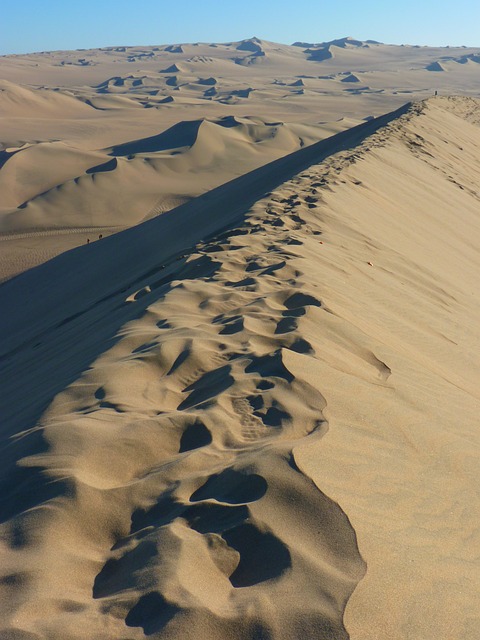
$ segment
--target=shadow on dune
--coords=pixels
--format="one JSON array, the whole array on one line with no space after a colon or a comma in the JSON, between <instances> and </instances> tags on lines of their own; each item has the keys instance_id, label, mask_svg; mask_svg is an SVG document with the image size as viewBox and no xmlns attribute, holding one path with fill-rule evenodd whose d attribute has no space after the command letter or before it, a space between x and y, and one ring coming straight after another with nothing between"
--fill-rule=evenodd
<instances>
[{"instance_id":1,"label":"shadow on dune","mask_svg":"<svg viewBox=\"0 0 480 640\"><path fill-rule=\"evenodd\" d=\"M128 627L141 627L146 635L151 635L165 627L168 622L182 610L177 607L168 603L159 592L150 592L140 598L137 604L130 611L125 621Z\"/></svg>"},{"instance_id":2,"label":"shadow on dune","mask_svg":"<svg viewBox=\"0 0 480 640\"><path fill-rule=\"evenodd\" d=\"M113 159L100 164L90 168L86 170L86 174L93 174L103 172L107 172L112 171L116 169L118 164L116 158Z\"/></svg>"},{"instance_id":3,"label":"shadow on dune","mask_svg":"<svg viewBox=\"0 0 480 640\"><path fill-rule=\"evenodd\" d=\"M181 480L164 492L150 508L138 509L132 514L130 534L113 545L112 554L95 578L92 596L110 606L130 593L141 591L134 602L129 602L125 620L127 626L141 627L146 635L157 633L159 638L183 638L191 620L197 616L222 627L210 637L231 638L291 637L348 639L342 620L344 606L364 570L353 529L340 507L320 491L316 485L297 468L292 455L290 460L270 450L257 470L265 474L252 473L248 468L226 469L219 474L211 475L200 489L186 501L176 498L175 491ZM199 551L192 574L210 575L212 564L223 567L223 573L230 583L228 590L230 604L221 613L191 597L189 578L184 574L181 591L173 590L160 580L143 590L152 567L163 568L161 573L172 575L172 568L184 564L183 546L186 539ZM255 620L267 629L272 621L272 612L261 611L260 593L274 602L286 598L273 617L287 628L282 635L256 635L251 626ZM302 579L316 591L316 597L296 612L295 591L301 589ZM293 538L277 528L273 531L267 525L273 509L283 510L282 521L287 529L296 531ZM271 501L258 522L255 516L255 501ZM238 614L238 605L242 609L247 603L252 606L250 613ZM312 554L321 558L320 563L306 561ZM284 508L295 498L297 509ZM210 550L207 556L200 551L205 543ZM308 530L311 537L302 538ZM335 613L330 607L335 600Z\"/></svg>"},{"instance_id":4,"label":"shadow on dune","mask_svg":"<svg viewBox=\"0 0 480 640\"><path fill-rule=\"evenodd\" d=\"M308 60L312 61L321 62L333 58L333 55L329 47L325 47L318 49L306 49L305 53L309 54Z\"/></svg>"},{"instance_id":5,"label":"shadow on dune","mask_svg":"<svg viewBox=\"0 0 480 640\"><path fill-rule=\"evenodd\" d=\"M67 480L54 480L46 476L39 467L17 466L16 461L31 455L38 455L47 452L49 447L40 430L35 430L13 441L9 442L2 451L2 473L0 505L0 524L8 521L25 511L29 509L68 492L69 484ZM9 541L10 546L14 548L22 547L24 543L24 537L21 526L13 525L11 529Z\"/></svg>"},{"instance_id":6,"label":"shadow on dune","mask_svg":"<svg viewBox=\"0 0 480 640\"><path fill-rule=\"evenodd\" d=\"M21 404L17 404L15 394L11 392L0 400L2 430L0 434L0 523L6 522L28 509L44 503L71 490L69 480L54 480L42 471L41 465L19 466L18 462L26 457L46 453L50 447L43 437L41 428L28 431L28 426L33 427L54 396L61 391L94 361L98 355L112 347L120 338L116 335L118 328L127 322L140 316L151 303L164 297L172 288L172 280L212 276L219 265L206 255L187 263L186 257L182 256L162 266L155 272L155 279L151 284L151 293L146 295L141 288L133 297L133 302L126 302L128 288L124 289L119 299L109 299L99 303L103 316L103 322L99 324L95 318L96 314L95 307L90 308L62 320L53 331L58 339L39 336L33 341L29 340L16 364L20 367L29 362L24 372L11 370L18 352L5 362L12 387L20 385ZM207 429L191 430L184 434L181 446L186 450L202 446L211 438ZM70 341L73 335L80 335L85 318L91 329L90 338ZM53 343L63 344L62 354L53 363L50 353ZM22 391L25 387L39 391L38 396L24 396ZM12 540L20 539L17 526L13 531ZM97 394L97 399L101 399L101 389ZM18 430L22 432L19 438L15 436Z\"/></svg>"},{"instance_id":7,"label":"shadow on dune","mask_svg":"<svg viewBox=\"0 0 480 640\"><path fill-rule=\"evenodd\" d=\"M188 261L188 253L200 240L228 234L227 230L243 219L249 208L265 194L311 165L320 162L333 153L354 147L378 129L406 112L408 104L398 110L362 124L272 162L154 219L98 242L76 248L18 276L0 286L0 306L4 312L0 319L0 375L3 381L3 392L0 401L0 445L2 513L4 520L67 489L58 483L54 484L37 469L20 470L18 462L23 458L42 449L41 440L33 436L12 441L12 437L33 427L56 394L63 390L119 339L118 331L127 322L140 316L150 304L162 298L171 289L173 281L212 275L218 266L206 257ZM113 156L190 144L197 134L200 121L180 123L164 134L112 148ZM252 370L266 375L273 363L264 358L251 363ZM187 403L206 399L200 384L190 390L199 397L189 397Z\"/></svg>"},{"instance_id":8,"label":"shadow on dune","mask_svg":"<svg viewBox=\"0 0 480 640\"><path fill-rule=\"evenodd\" d=\"M4 150L0 151L0 170L12 156L16 154L19 150L11 152L5 151L7 150Z\"/></svg>"},{"instance_id":9,"label":"shadow on dune","mask_svg":"<svg viewBox=\"0 0 480 640\"><path fill-rule=\"evenodd\" d=\"M149 153L162 151L182 147L191 147L196 141L199 129L203 121L202 119L191 121L183 121L176 124L166 131L157 135L120 144L112 147L109 155L118 156L126 156L141 153Z\"/></svg>"},{"instance_id":10,"label":"shadow on dune","mask_svg":"<svg viewBox=\"0 0 480 640\"><path fill-rule=\"evenodd\" d=\"M174 149L182 147L192 147L196 142L200 128L204 120L201 119L197 120L180 122L160 134L120 144L109 149L109 155L120 157L138 154L139 153L151 153ZM234 116L225 116L214 122L217 125L226 128L233 128L241 125ZM100 165L87 171L87 173L98 171L106 171L113 167L111 160L104 165ZM247 97L252 90L248 89L232 91L232 95L236 95L242 97Z\"/></svg>"}]
</instances>

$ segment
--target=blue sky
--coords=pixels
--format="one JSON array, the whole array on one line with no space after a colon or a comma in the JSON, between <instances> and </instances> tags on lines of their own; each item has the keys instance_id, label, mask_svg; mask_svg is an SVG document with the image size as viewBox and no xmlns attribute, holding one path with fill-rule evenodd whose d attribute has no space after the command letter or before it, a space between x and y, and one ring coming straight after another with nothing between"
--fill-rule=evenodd
<instances>
[{"instance_id":1,"label":"blue sky","mask_svg":"<svg viewBox=\"0 0 480 640\"><path fill-rule=\"evenodd\" d=\"M480 0L455 0L449 3L436 0L404 0L392 3L379 0L326 0L222 0L66 0L0 0L0 54L97 47L113 45L158 44L189 42L220 42L257 36L269 40L289 44L295 41L317 42L347 36L398 44L457 45L480 46Z\"/></svg>"}]
</instances>

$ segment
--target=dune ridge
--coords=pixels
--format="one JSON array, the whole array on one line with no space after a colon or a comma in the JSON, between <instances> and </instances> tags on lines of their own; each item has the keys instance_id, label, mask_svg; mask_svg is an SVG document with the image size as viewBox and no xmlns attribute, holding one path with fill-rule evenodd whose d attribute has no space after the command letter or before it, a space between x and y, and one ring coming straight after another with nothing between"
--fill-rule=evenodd
<instances>
[{"instance_id":1,"label":"dune ridge","mask_svg":"<svg viewBox=\"0 0 480 640\"><path fill-rule=\"evenodd\" d=\"M480 308L474 288L478 278L478 181L480 174L480 135L477 100L440 98L402 108L282 158L146 223L56 258L1 285L0 303L13 312L1 321L2 373L5 385L2 481L2 632L18 638L102 638L322 638L370 638L373 628L392 640L425 636L474 640L480 626L475 607L478 562L473 541L478 535L477 454L480 363L472 349ZM18 391L19 371L28 394Z\"/></svg>"},{"instance_id":2,"label":"dune ridge","mask_svg":"<svg viewBox=\"0 0 480 640\"><path fill-rule=\"evenodd\" d=\"M167 318L156 319L153 328L169 337L164 350L165 386L154 391L145 464L152 467L149 474L130 458L127 432L119 438L118 478L104 476L93 459L68 472L61 461L71 445L70 430L65 442L47 434L64 420L54 413L5 448L10 462L3 470L5 534L28 535L30 513L45 514L45 525L38 523L39 530L57 530L48 507L72 492L79 497L64 512L70 525L57 524L68 540L91 546L88 531L81 532L67 513L77 512L84 500L86 510L79 523L88 521L90 505L95 502L99 535L95 545L118 548L118 553L103 557L102 566L79 556L50 565L52 590L41 597L47 636L64 635L62 619L65 613L92 618L93 629L102 629L106 621L94 611L104 611L120 638L125 624L150 634L167 632L184 638L189 625L175 619L175 611L190 611L212 637L234 634L318 632L347 638L341 616L347 599L364 570L352 530L344 513L299 472L291 452L298 439L321 436L325 429L322 395L291 371L297 360L286 365L286 351L303 361L312 349L296 332L297 325L310 308L323 307L320 299L296 286L299 274L287 265L300 241L290 234L305 224L295 212L295 197L286 200L290 221L280 221L274 197L266 219L249 216L244 225L215 238L195 251L165 264L165 248L174 251L176 245L164 244L162 268L144 265L139 268L140 279L132 273L133 255L149 255L137 245L153 235L136 227L92 247L88 263L83 259L84 247L56 259L66 264L62 267L47 263L6 283L0 290L5 303L22 290L41 297L47 316L36 324L39 338L24 344L24 334L16 348L12 331L3 346L11 352L3 361L3 374L14 381L13 368L34 348L42 372L30 369L31 380L48 382L20 412L1 407L4 421L14 432L31 420L49 398L87 366L115 332L110 321L119 326L132 319L130 326L136 335L135 318L151 307L152 299L171 297L174 307ZM215 201L218 213L211 230L228 225L223 209L231 205L233 194L243 194L242 208L230 212L231 224L265 191L269 183L276 185L314 160L357 142L399 113L357 127L351 132L294 153L205 196L204 212L194 233L203 233ZM219 583L219 602L212 608L203 594L202 583L182 584L191 595L178 598L171 580L145 593L141 576L145 549L152 547L143 534L155 536L168 530L165 545L193 544L192 553L199 553L198 541L207 541L204 572ZM80 411L95 428L100 414L110 423L127 409L115 397L118 391L102 384L93 391L92 417L82 398ZM280 522L288 516L278 498L293 491L311 536L295 552L296 526L285 540L277 535ZM25 588L4 591L7 610L24 620L16 630L38 630L37 623L30 624L29 592L37 592L44 580L25 576ZM279 622L278 608L271 605L285 593L283 583L302 580L307 570L318 586L296 612L283 605L289 616ZM183 294L194 295L196 286L204 299L205 323L198 316L195 325L209 324L212 332L176 327L172 317L181 312ZM95 280L104 290L89 301L78 293L60 312L60 278L69 288L78 286L65 279L67 262L81 277L85 296ZM135 253L125 259L127 290L108 294L105 285L118 287L119 268L107 257L109 244L116 256L122 236ZM58 340L66 346L76 334L77 357L71 352L51 370L52 359L43 357ZM149 453L157 420L166 420L172 434L160 446L162 458ZM271 591L265 611L248 616L258 585ZM62 567L69 563L80 582L68 586L72 599L65 601L58 590L67 578ZM156 341L143 337L131 354L148 362ZM57 299L54 317L47 310L49 293L28 280L45 281L42 271L48 270L50 293ZM201 212L201 200L184 205L186 221ZM226 489L216 478L232 477L232 497L217 493ZM185 489L169 474L186 465ZM138 503L134 489L142 476L149 487ZM93 587L93 603L85 604L85 581L88 575ZM79 329L93 321L97 328L79 341ZM161 224L163 240L168 229L165 215L146 224ZM127 334L113 349L130 349L131 339ZM324 513L325 526L316 530L314 513ZM72 386L57 402L65 408L64 399L78 394ZM44 557L45 548L40 541L34 544L38 558ZM175 236L181 211L171 213ZM137 402L143 403L150 393L140 387ZM213 461L204 460L203 448L213 449ZM92 283L77 269L92 269ZM79 380L80 388L90 387L88 375ZM179 521L190 523L185 533L177 530ZM342 532L338 538L327 535L329 527ZM225 432L225 409L233 428ZM29 498L22 512L21 491ZM120 501L111 501L113 491L122 494ZM139 531L128 520L144 522ZM110 262L113 280L104 272ZM258 556L252 556L251 546L259 547ZM249 242L245 248L240 241L248 234ZM295 420L300 401L302 419ZM69 304L81 300L76 312ZM202 535L195 543L191 530ZM53 286L54 273L63 274ZM48 472L50 451L54 465ZM75 638L76 623L69 623ZM251 308L251 319L242 308Z\"/></svg>"},{"instance_id":3,"label":"dune ridge","mask_svg":"<svg viewBox=\"0 0 480 640\"><path fill-rule=\"evenodd\" d=\"M60 297L57 288L74 288L78 291L88 291L89 299L88 305L110 297L117 287L121 267L123 277L131 285L148 272L163 266L162 262L180 255L200 237L208 235L228 226L241 217L251 204L265 193L314 162L318 162L342 149L358 145L369 135L396 117L406 113L410 106L409 102L399 109L351 128L265 165L209 192L161 216L124 232L104 239L102 245L82 246L58 256L47 265L41 265L4 283L0 290L0 294L5 304L13 307L12 312L4 321L8 340L0 338L0 354L6 354L22 342L23 331L19 323L24 314L12 304L18 293L18 282L31 291L30 304L37 305L33 296L44 301L42 305L45 309L44 318L37 318L36 332L49 326L49 317L56 317L55 304L49 305L49 296ZM81 296L76 300L64 295L65 316L74 315L84 307L86 300ZM154 233L157 225L161 228L162 252L157 255L158 241ZM58 285L50 287L51 271L57 272ZM145 255L141 261L137 260L140 241ZM176 229L186 224L184 236L178 237ZM123 255L122 264L113 259L116 254ZM104 276L100 282L98 276L99 268ZM211 215L213 206L217 215Z\"/></svg>"},{"instance_id":4,"label":"dune ridge","mask_svg":"<svg viewBox=\"0 0 480 640\"><path fill-rule=\"evenodd\" d=\"M63 545L112 548L110 553L97 563L81 554L68 552L68 570L80 580L68 580L69 601L65 600L63 560L49 566L48 590L31 575L25 580L46 614L44 629L49 637L65 637L62 619L67 609L73 638L86 616L92 619L92 633L101 633L107 617L113 637L130 637L133 629L155 637L254 637L263 634L287 638L299 633L348 638L341 619L345 602L364 570L353 531L343 512L300 472L290 451L300 439L321 437L327 427L322 414L325 399L301 377L302 362L313 349L295 329L311 306L321 308L321 301L303 287L296 271L288 263L297 241L289 234L299 225L295 213L275 235L268 228L278 217L272 211L266 220L250 217L244 225L204 246L197 246L158 305L149 303L147 317L126 324L115 347L53 403L41 422L42 438L50 445L48 452L22 459L21 466L39 488L38 467L60 488L76 496L49 525L62 532ZM197 298L200 311L185 323L184 296ZM293 604L291 593L301 590L305 578L312 585L305 597ZM95 503L95 542L84 528ZM31 614L28 600L16 609L16 619L27 620ZM149 295L148 286L130 295L131 305ZM30 525L17 517L17 536ZM92 585L93 600L84 596L87 579ZM78 453L71 467L72 436ZM106 470L99 463L106 454L111 461ZM46 552L41 542L36 546L40 558ZM47 484L36 500L49 496ZM126 400L125 385L134 389ZM240 242L248 234L248 250ZM290 363L284 354L291 352L294 358Z\"/></svg>"},{"instance_id":5,"label":"dune ridge","mask_svg":"<svg viewBox=\"0 0 480 640\"><path fill-rule=\"evenodd\" d=\"M3 152L3 164L0 175L0 235L3 247L2 254L3 279L23 269L23 264L10 257L9 246L13 252L21 239L30 238L34 249L28 255L20 254L32 267L42 261L46 238L59 254L63 245L58 239L58 234L70 234L74 246L85 243L87 238L96 239L99 233L110 234L162 213L212 188L265 163L318 140L328 135L323 126L311 126L294 123L270 122L254 117L225 116L215 119L202 119L180 122L159 134L124 142L102 149L85 150L63 142L42 142Z\"/></svg>"},{"instance_id":6,"label":"dune ridge","mask_svg":"<svg viewBox=\"0 0 480 640\"><path fill-rule=\"evenodd\" d=\"M398 108L407 100L424 98L435 93L477 96L479 48L396 46L344 37L321 43L278 44L255 37L233 42L215 43L183 43L152 46L114 46L88 50L45 52L0 58L0 280L6 279L75 246L118 231L174 207L238 175L349 126ZM253 116L266 124L283 122L279 135L259 142L244 130L243 146L227 132L210 131L213 147L199 145L203 152L181 148L153 152L155 158L123 156L111 172L93 170L109 161L107 150L136 141L146 141L173 129L180 137L185 123L203 121L204 129L228 116L241 122ZM445 73L430 71L441 67Z\"/></svg>"}]
</instances>

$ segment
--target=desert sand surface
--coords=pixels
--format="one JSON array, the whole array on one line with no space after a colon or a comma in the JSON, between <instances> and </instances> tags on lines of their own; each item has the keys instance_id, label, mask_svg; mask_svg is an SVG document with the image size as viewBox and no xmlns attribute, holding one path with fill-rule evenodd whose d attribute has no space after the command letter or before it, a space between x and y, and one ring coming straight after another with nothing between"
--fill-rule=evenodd
<instances>
[{"instance_id":1,"label":"desert sand surface","mask_svg":"<svg viewBox=\"0 0 480 640\"><path fill-rule=\"evenodd\" d=\"M347 38L321 43L296 43L290 46L253 38L237 42L113 47L92 50L44 52L0 57L0 282L64 251L145 221L251 170L370 118L393 110L408 101L440 94L480 95L480 49L460 47L440 48L390 45Z\"/></svg>"},{"instance_id":2,"label":"desert sand surface","mask_svg":"<svg viewBox=\"0 0 480 640\"><path fill-rule=\"evenodd\" d=\"M2 315L1 345L3 390L1 619L3 637L28 639L246 638L410 638L474 639L478 637L479 544L478 429L480 363L478 345L480 103L470 98L433 98L401 109L295 152L131 229L63 254L4 283L0 288Z\"/></svg>"},{"instance_id":3,"label":"desert sand surface","mask_svg":"<svg viewBox=\"0 0 480 640\"><path fill-rule=\"evenodd\" d=\"M12 56L1 59L3 120L0 180L6 204L1 213L4 281L0 286L0 421L0 638L7 640L296 640L477 640L480 635L480 498L479 494L480 324L480 100L474 97L478 50L399 47L350 40L287 47L253 39L226 45L180 45ZM161 73L208 78L238 89L243 72L254 89L247 98L205 99L192 80L177 103L172 85L151 89L160 104L145 107L146 86L130 81L121 67ZM354 79L316 96L290 93L280 82L303 74L306 65L322 75L370 73L369 86L386 81L382 93L344 93ZM442 92L463 90L463 96L432 96L431 74L445 78ZM242 104L277 77L279 82L247 107ZM436 61L445 71L427 70Z\"/></svg>"}]
</instances>

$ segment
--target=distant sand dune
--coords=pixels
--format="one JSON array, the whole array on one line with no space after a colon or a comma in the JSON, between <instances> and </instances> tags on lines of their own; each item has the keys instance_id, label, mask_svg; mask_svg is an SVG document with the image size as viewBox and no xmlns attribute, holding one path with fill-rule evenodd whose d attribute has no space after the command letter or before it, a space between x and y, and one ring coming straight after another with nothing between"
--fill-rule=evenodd
<instances>
[{"instance_id":1,"label":"distant sand dune","mask_svg":"<svg viewBox=\"0 0 480 640\"><path fill-rule=\"evenodd\" d=\"M181 122L176 125L167 131L156 136L141 140L114 146L110 151L111 155L118 156L126 156L132 154L157 152L186 146L190 147L195 143L202 121L202 120L187 122Z\"/></svg>"},{"instance_id":2,"label":"distant sand dune","mask_svg":"<svg viewBox=\"0 0 480 640\"><path fill-rule=\"evenodd\" d=\"M160 70L160 73L178 73L183 72L188 70L186 66L179 64L181 63L175 63L164 69Z\"/></svg>"},{"instance_id":3,"label":"distant sand dune","mask_svg":"<svg viewBox=\"0 0 480 640\"><path fill-rule=\"evenodd\" d=\"M232 42L110 47L0 58L0 236L0 452L0 638L27 640L194 640L372 640L372 635L391 640L476 640L480 637L478 544L480 505L478 491L480 364L478 345L480 114L476 76L479 48L399 46L342 38L323 43L284 45L255 38ZM428 71L437 62L445 73Z\"/></svg>"},{"instance_id":4,"label":"distant sand dune","mask_svg":"<svg viewBox=\"0 0 480 640\"><path fill-rule=\"evenodd\" d=\"M390 114L285 157L145 224L61 256L0 286L0 301L12 314L2 317L1 348L5 388L2 479L3 590L0 605L4 635L74 639L81 636L174 638L199 637L218 639L321 637L348 640L343 613L353 637L368 638L372 628L386 627L389 638L405 638L405 629L473 640L476 626L475 593L479 578L471 541L478 529L475 467L479 364L467 345L480 311L469 290L476 281L477 252L470 235L478 230L475 178L480 170L480 129L460 116L478 111L478 103L438 99ZM408 184L420 214L398 196ZM457 142L473 164L467 173L458 158ZM418 197L427 176L433 189L425 200ZM467 495L472 511L454 508ZM447 246L460 263L444 260ZM449 531L444 535L444 510L449 511ZM462 424L451 419L461 404ZM460 592L466 579L472 590Z\"/></svg>"},{"instance_id":5,"label":"distant sand dune","mask_svg":"<svg viewBox=\"0 0 480 640\"><path fill-rule=\"evenodd\" d=\"M121 229L168 210L170 203L178 204L239 174L315 141L324 134L322 129L280 123L270 124L258 119L224 117L213 122L205 120L180 122L160 134L119 144L100 151L86 153L59 143L38 144L4 156L4 165L0 175L0 185L4 185L0 224L2 232L10 235L72 229L104 228ZM235 93L236 98L249 97L250 88ZM34 172L34 180L27 179ZM189 188L184 187L188 178Z\"/></svg>"},{"instance_id":6,"label":"distant sand dune","mask_svg":"<svg viewBox=\"0 0 480 640\"><path fill-rule=\"evenodd\" d=\"M431 63L425 67L428 71L440 72L445 71L445 68L440 62L436 61Z\"/></svg>"},{"instance_id":7,"label":"distant sand dune","mask_svg":"<svg viewBox=\"0 0 480 640\"><path fill-rule=\"evenodd\" d=\"M355 74L349 73L348 74L344 76L341 80L341 82L348 83L356 83L360 82L360 80Z\"/></svg>"},{"instance_id":8,"label":"distant sand dune","mask_svg":"<svg viewBox=\"0 0 480 640\"><path fill-rule=\"evenodd\" d=\"M234 63L244 66L248 66L263 63L266 58L266 53L262 50L258 50L250 55L240 58L234 58Z\"/></svg>"},{"instance_id":9,"label":"distant sand dune","mask_svg":"<svg viewBox=\"0 0 480 640\"><path fill-rule=\"evenodd\" d=\"M4 80L0 80L0 117L21 116L30 116L34 112L36 117L49 118L57 118L60 109L65 117L81 117L89 112L90 108L86 105L72 96L46 89L29 89Z\"/></svg>"},{"instance_id":10,"label":"distant sand dune","mask_svg":"<svg viewBox=\"0 0 480 640\"><path fill-rule=\"evenodd\" d=\"M309 60L319 62L333 58L333 54L329 47L322 47L318 49L310 49L306 50Z\"/></svg>"},{"instance_id":11,"label":"distant sand dune","mask_svg":"<svg viewBox=\"0 0 480 640\"><path fill-rule=\"evenodd\" d=\"M169 45L164 48L165 51L172 53L183 53L183 47L180 45Z\"/></svg>"}]
</instances>

